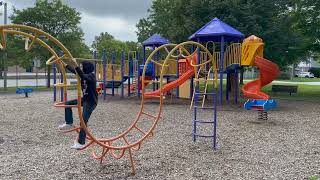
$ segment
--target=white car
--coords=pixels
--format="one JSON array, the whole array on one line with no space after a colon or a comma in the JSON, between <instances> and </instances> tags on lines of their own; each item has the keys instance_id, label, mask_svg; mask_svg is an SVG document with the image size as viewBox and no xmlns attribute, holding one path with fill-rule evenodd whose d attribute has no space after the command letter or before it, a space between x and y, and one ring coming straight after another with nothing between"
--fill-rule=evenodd
<instances>
[{"instance_id":1,"label":"white car","mask_svg":"<svg viewBox=\"0 0 320 180\"><path fill-rule=\"evenodd\" d=\"M314 74L309 72L301 72L297 74L297 77L303 77L310 78L314 78Z\"/></svg>"}]
</instances>

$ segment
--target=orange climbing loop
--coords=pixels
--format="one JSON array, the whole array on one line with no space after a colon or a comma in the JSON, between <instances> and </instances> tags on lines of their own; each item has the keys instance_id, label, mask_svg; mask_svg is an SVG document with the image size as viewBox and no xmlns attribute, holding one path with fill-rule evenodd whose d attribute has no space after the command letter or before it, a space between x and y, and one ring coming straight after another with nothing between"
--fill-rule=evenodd
<instances>
[{"instance_id":1,"label":"orange climbing loop","mask_svg":"<svg viewBox=\"0 0 320 180\"><path fill-rule=\"evenodd\" d=\"M7 34L18 35L27 38L27 41L31 40L31 43L27 42L25 46L28 51L32 49L34 45L39 44L50 52L52 56L47 62L47 65L57 64L57 67L63 76L63 83L56 84L56 88L64 88L64 98L62 102L58 102L53 105L56 107L67 108L77 108L81 126L65 132L80 132L80 128L83 128L87 135L86 138L88 142L82 149L92 148L92 156L101 162L108 156L118 159L122 158L127 153L131 164L132 174L135 174L135 167L133 157L133 152L139 150L144 140L154 135L153 133L156 126L161 117L163 106L163 98L164 94L163 89L163 74L170 61L172 61L178 57L190 58L193 54L188 51L186 47L191 45L201 49L208 53L209 59L207 63L213 59L209 51L203 46L195 42L185 42L178 45L174 44L168 44L161 46L151 53L146 61L142 76L142 95L140 109L131 125L124 131L115 137L107 138L96 138L85 124L82 116L81 99L82 94L80 78L77 74L76 76L77 82L77 93L78 105L66 105L68 90L69 87L74 87L74 85L67 84L66 70L62 62L70 62L73 66L77 66L77 63L73 56L63 44L49 34L33 27L22 25L2 25L0 28L0 35L1 39L0 44L0 49L6 49L6 38ZM145 95L146 89L144 81L145 78L146 66L152 62L157 66L161 67L159 86L159 106L156 113L147 112L145 105ZM158 51L164 49L167 55L164 61L159 62L154 60ZM146 118L151 119L152 124L148 130L138 126L138 121L145 121ZM128 137L129 133L133 133L134 132L138 132L139 139L131 141ZM56 50L63 51L64 56L59 56L55 51ZM191 62L191 65L195 67L195 70L199 65L195 62ZM54 45L53 47L47 44L48 40ZM102 148L100 152L97 151L98 148ZM116 145L118 144L125 144L123 145Z\"/></svg>"}]
</instances>

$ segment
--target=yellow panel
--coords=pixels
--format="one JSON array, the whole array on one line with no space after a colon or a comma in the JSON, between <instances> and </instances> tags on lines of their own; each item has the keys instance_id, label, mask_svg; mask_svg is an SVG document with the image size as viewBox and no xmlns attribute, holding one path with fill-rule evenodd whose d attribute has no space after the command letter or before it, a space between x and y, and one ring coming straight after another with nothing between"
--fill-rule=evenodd
<instances>
[{"instance_id":1,"label":"yellow panel","mask_svg":"<svg viewBox=\"0 0 320 180\"><path fill-rule=\"evenodd\" d=\"M113 64L107 64L107 65L106 79L109 81L113 80L116 81L120 81L122 80L121 69L121 65Z\"/></svg>"},{"instance_id":2,"label":"yellow panel","mask_svg":"<svg viewBox=\"0 0 320 180\"><path fill-rule=\"evenodd\" d=\"M129 76L129 62L127 59L125 62L124 60L124 65L125 63L124 68L124 75Z\"/></svg>"},{"instance_id":3,"label":"yellow panel","mask_svg":"<svg viewBox=\"0 0 320 180\"><path fill-rule=\"evenodd\" d=\"M97 80L103 80L103 64L101 63L97 63L96 66L96 76Z\"/></svg>"},{"instance_id":4,"label":"yellow panel","mask_svg":"<svg viewBox=\"0 0 320 180\"><path fill-rule=\"evenodd\" d=\"M169 65L166 67L164 67L164 73L162 74L167 75L173 75L177 74L177 61L175 60L169 60L166 65ZM156 76L159 76L162 68L161 66L155 65L155 72ZM165 61L161 60L159 61L156 62L162 63Z\"/></svg>"},{"instance_id":5,"label":"yellow panel","mask_svg":"<svg viewBox=\"0 0 320 180\"><path fill-rule=\"evenodd\" d=\"M230 45L226 48L226 49L224 53L224 69L225 69L229 66L233 64L240 64L241 54L240 55L241 48L241 44L239 43L234 43Z\"/></svg>"},{"instance_id":6,"label":"yellow panel","mask_svg":"<svg viewBox=\"0 0 320 180\"><path fill-rule=\"evenodd\" d=\"M185 81L180 87L179 85L179 97L181 98L185 98L189 99L190 97L190 92L191 94L190 90L190 86L191 80L189 80Z\"/></svg>"},{"instance_id":7,"label":"yellow panel","mask_svg":"<svg viewBox=\"0 0 320 180\"><path fill-rule=\"evenodd\" d=\"M252 35L244 40L242 44L242 50L241 65L244 66L254 66L254 61L256 56L264 57L263 56L263 50L264 44L262 40L262 39Z\"/></svg>"}]
</instances>

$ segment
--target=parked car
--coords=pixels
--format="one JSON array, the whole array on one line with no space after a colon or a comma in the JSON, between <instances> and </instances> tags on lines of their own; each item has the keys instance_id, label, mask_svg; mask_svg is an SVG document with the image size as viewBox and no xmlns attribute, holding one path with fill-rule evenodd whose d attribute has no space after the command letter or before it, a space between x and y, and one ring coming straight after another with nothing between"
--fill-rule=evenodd
<instances>
[{"instance_id":1,"label":"parked car","mask_svg":"<svg viewBox=\"0 0 320 180\"><path fill-rule=\"evenodd\" d=\"M303 77L310 78L314 78L314 74L309 72L300 72L295 76L298 77Z\"/></svg>"}]
</instances>

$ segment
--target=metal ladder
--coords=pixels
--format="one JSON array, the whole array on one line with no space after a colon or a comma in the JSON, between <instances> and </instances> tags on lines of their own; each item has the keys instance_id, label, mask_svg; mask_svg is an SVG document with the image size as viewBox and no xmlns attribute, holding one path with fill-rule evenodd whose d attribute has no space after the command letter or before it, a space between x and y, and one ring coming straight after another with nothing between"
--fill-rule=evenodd
<instances>
[{"instance_id":1,"label":"metal ladder","mask_svg":"<svg viewBox=\"0 0 320 180\"><path fill-rule=\"evenodd\" d=\"M207 93L209 92L202 93L197 90L200 88L196 88L195 96L194 101L194 105L193 110L194 108L193 119L193 130L192 134L194 143L196 141L197 137L212 138L213 148L214 149L216 149L217 145L217 94L216 92L212 93ZM213 107L205 107L199 106L199 96L212 96L213 98ZM200 124L208 124L212 125L212 134L210 135L206 135L197 133L197 126ZM203 111L208 110L213 110L213 119L198 119L198 113L205 113L203 112L199 112L199 110Z\"/></svg>"}]
</instances>

